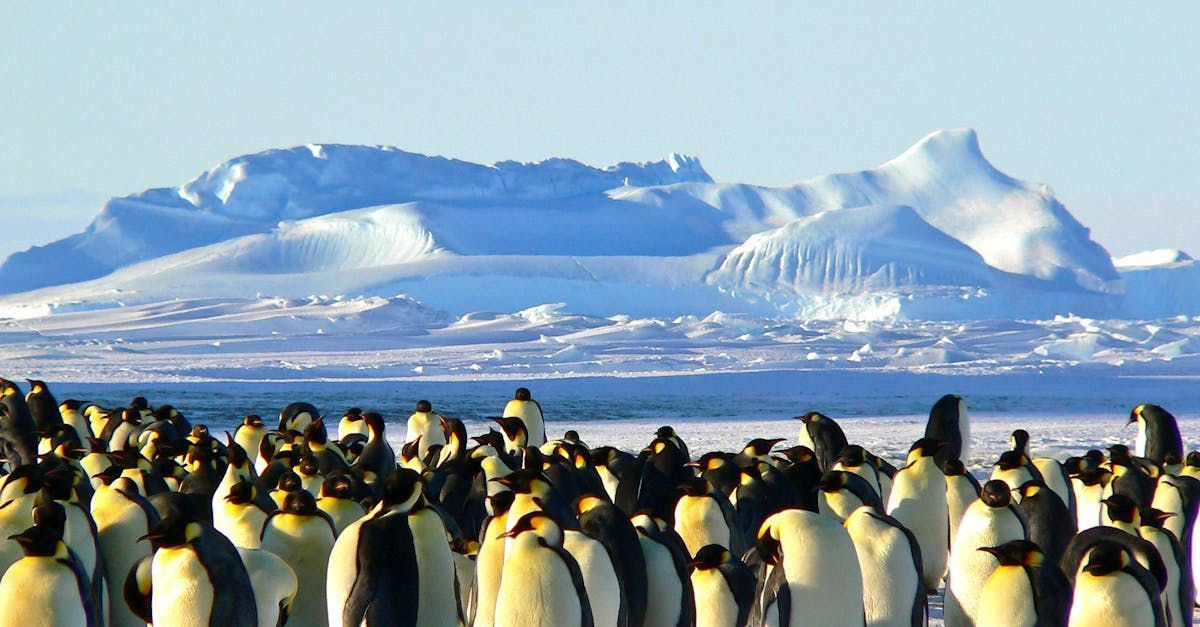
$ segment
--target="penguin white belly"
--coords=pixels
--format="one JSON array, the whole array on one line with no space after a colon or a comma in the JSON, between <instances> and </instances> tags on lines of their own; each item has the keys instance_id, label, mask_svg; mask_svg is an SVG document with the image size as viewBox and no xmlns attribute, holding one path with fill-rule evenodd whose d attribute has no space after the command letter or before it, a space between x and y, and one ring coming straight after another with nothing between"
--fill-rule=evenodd
<instances>
[{"instance_id":1,"label":"penguin white belly","mask_svg":"<svg viewBox=\"0 0 1200 627\"><path fill-rule=\"evenodd\" d=\"M10 536L21 533L33 524L32 510L35 494L30 494L11 501L0 509L0 572L6 571L10 566L23 557L23 553L19 545L15 540L9 539Z\"/></svg>"},{"instance_id":2,"label":"penguin white belly","mask_svg":"<svg viewBox=\"0 0 1200 627\"><path fill-rule=\"evenodd\" d=\"M1170 540L1161 529L1149 527L1143 527L1138 530L1142 538L1152 543L1158 551L1163 561L1167 574L1167 582L1162 595L1164 611L1167 615L1171 625L1188 625L1191 621L1185 619L1184 613L1188 611L1189 619L1194 599L1181 602L1179 588L1181 573L1181 566L1176 559L1174 549Z\"/></svg>"},{"instance_id":3,"label":"penguin white belly","mask_svg":"<svg viewBox=\"0 0 1200 627\"><path fill-rule=\"evenodd\" d=\"M696 627L733 627L737 625L738 605L724 577L717 568L703 570L699 569L692 570L691 579L695 599Z\"/></svg>"},{"instance_id":4,"label":"penguin white belly","mask_svg":"<svg viewBox=\"0 0 1200 627\"><path fill-rule=\"evenodd\" d=\"M1018 467L1005 470L995 467L990 475L990 479L1003 481L1008 485L1010 490L1016 489L1033 478L1029 470L1023 467ZM1014 494L1014 498L1019 498L1019 495Z\"/></svg>"},{"instance_id":5,"label":"penguin white belly","mask_svg":"<svg viewBox=\"0 0 1200 627\"><path fill-rule=\"evenodd\" d=\"M781 538L782 564L788 585L791 602L790 625L857 626L863 625L863 582L852 539L843 526L832 519L822 515L800 510L786 510L772 516L788 516L797 521L783 529Z\"/></svg>"},{"instance_id":6,"label":"penguin white belly","mask_svg":"<svg viewBox=\"0 0 1200 627\"><path fill-rule=\"evenodd\" d=\"M366 513L362 506L353 500L330 497L317 498L317 507L330 516L334 523L335 531L340 535L349 525L363 517Z\"/></svg>"},{"instance_id":7,"label":"penguin white belly","mask_svg":"<svg viewBox=\"0 0 1200 627\"><path fill-rule=\"evenodd\" d=\"M90 429L90 425L86 419L77 412L72 411L62 412L64 424L71 426L75 430L81 441L86 441L86 438L94 436Z\"/></svg>"},{"instance_id":8,"label":"penguin white belly","mask_svg":"<svg viewBox=\"0 0 1200 627\"><path fill-rule=\"evenodd\" d=\"M604 488L610 499L615 502L617 489L619 482L619 478L609 470L607 466L601 465L597 465L596 469L602 481Z\"/></svg>"},{"instance_id":9,"label":"penguin white belly","mask_svg":"<svg viewBox=\"0 0 1200 627\"><path fill-rule=\"evenodd\" d=\"M1073 480L1077 488L1076 493L1077 498L1076 507L1078 528L1079 532L1101 525L1101 513L1105 506L1100 502L1103 498L1104 486L1098 483L1089 487L1081 483L1077 483Z\"/></svg>"},{"instance_id":10,"label":"penguin white belly","mask_svg":"<svg viewBox=\"0 0 1200 627\"><path fill-rule=\"evenodd\" d=\"M1135 439L1135 450L1134 454L1139 457L1145 457L1148 439L1146 429L1146 422L1143 418L1136 421L1137 425L1137 433Z\"/></svg>"},{"instance_id":11,"label":"penguin white belly","mask_svg":"<svg viewBox=\"0 0 1200 627\"><path fill-rule=\"evenodd\" d=\"M968 510L961 521L955 543L960 548L950 556L949 574L945 598L944 614L948 624L971 624L978 616L979 595L986 581L997 567L996 559L990 554L969 548L998 546L1013 540L1025 539L1025 531L1016 515L1008 508L992 508L978 500Z\"/></svg>"},{"instance_id":12,"label":"penguin white belly","mask_svg":"<svg viewBox=\"0 0 1200 627\"><path fill-rule=\"evenodd\" d=\"M91 503L92 516L96 524L103 565L109 585L110 626L115 627L139 627L146 624L128 608L123 595L123 586L125 578L134 564L143 557L151 555L150 543L137 540L150 531L144 510L111 487L103 486L94 493Z\"/></svg>"},{"instance_id":13,"label":"penguin white belly","mask_svg":"<svg viewBox=\"0 0 1200 627\"><path fill-rule=\"evenodd\" d=\"M542 510L541 506L534 501L534 497L530 494L516 494L506 516L506 525L505 532L509 532L523 516L529 513ZM514 538L510 538L506 540L505 551L505 558L510 553Z\"/></svg>"},{"instance_id":14,"label":"penguin white belly","mask_svg":"<svg viewBox=\"0 0 1200 627\"><path fill-rule=\"evenodd\" d=\"M280 514L271 519L262 540L261 548L272 552L284 560L297 576L299 593L292 607L295 624L325 626L328 610L326 600L326 578L329 556L334 543L333 534L325 520L321 517Z\"/></svg>"},{"instance_id":15,"label":"penguin white belly","mask_svg":"<svg viewBox=\"0 0 1200 627\"><path fill-rule=\"evenodd\" d=\"M444 524L438 514L432 509L425 508L408 515L408 521L412 533L419 575L418 585L420 598L417 621L418 626L437 627L456 624L458 603L454 588L454 566Z\"/></svg>"},{"instance_id":16,"label":"penguin white belly","mask_svg":"<svg viewBox=\"0 0 1200 627\"><path fill-rule=\"evenodd\" d=\"M298 581L294 572L284 561L271 552L259 549L238 548L238 552L248 573L255 598L259 625L266 627L278 624L281 603L291 603L298 591Z\"/></svg>"},{"instance_id":17,"label":"penguin white belly","mask_svg":"<svg viewBox=\"0 0 1200 627\"><path fill-rule=\"evenodd\" d=\"M153 624L157 627L208 627L214 599L214 591L208 573L189 544L181 547L160 549L156 551L151 568L153 585L152 608Z\"/></svg>"},{"instance_id":18,"label":"penguin white belly","mask_svg":"<svg viewBox=\"0 0 1200 627\"><path fill-rule=\"evenodd\" d=\"M998 567L985 583L980 593L976 627L1034 627L1037 623L1037 612L1034 600L1034 590L1024 568L1017 566Z\"/></svg>"},{"instance_id":19,"label":"penguin white belly","mask_svg":"<svg viewBox=\"0 0 1200 627\"><path fill-rule=\"evenodd\" d=\"M1036 458L1031 461L1039 472L1047 486L1059 496L1063 503L1069 507L1072 502L1073 491L1071 485L1065 477L1060 463L1052 458Z\"/></svg>"},{"instance_id":20,"label":"penguin white belly","mask_svg":"<svg viewBox=\"0 0 1200 627\"><path fill-rule=\"evenodd\" d=\"M972 446L970 422L968 408L965 399L960 399L958 407L958 423L961 440L961 446L959 459L967 466Z\"/></svg>"},{"instance_id":21,"label":"penguin white belly","mask_svg":"<svg viewBox=\"0 0 1200 627\"><path fill-rule=\"evenodd\" d=\"M7 569L0 581L0 609L0 627L53 627L71 625L85 625L88 620L74 572L56 561L53 557L22 558Z\"/></svg>"},{"instance_id":22,"label":"penguin white belly","mask_svg":"<svg viewBox=\"0 0 1200 627\"><path fill-rule=\"evenodd\" d=\"M846 466L840 461L833 465L832 470L844 471L858 476L864 479L873 490L878 497L882 495L882 489L879 480L879 474L868 464L852 467Z\"/></svg>"},{"instance_id":23,"label":"penguin white belly","mask_svg":"<svg viewBox=\"0 0 1200 627\"><path fill-rule=\"evenodd\" d=\"M339 441L352 434L357 434L365 436L369 435L369 430L365 420L350 420L343 418L339 423L337 436Z\"/></svg>"},{"instance_id":24,"label":"penguin white belly","mask_svg":"<svg viewBox=\"0 0 1200 627\"><path fill-rule=\"evenodd\" d=\"M539 447L546 442L544 418L538 404L533 401L524 401L513 399L508 402L505 407L503 417L520 417L526 428L529 446Z\"/></svg>"},{"instance_id":25,"label":"penguin white belly","mask_svg":"<svg viewBox=\"0 0 1200 627\"><path fill-rule=\"evenodd\" d=\"M238 505L224 500L220 506L214 508L213 526L224 535L238 548L255 549L260 548L262 530L267 518L267 514L253 504Z\"/></svg>"},{"instance_id":26,"label":"penguin white belly","mask_svg":"<svg viewBox=\"0 0 1200 627\"><path fill-rule=\"evenodd\" d=\"M1179 491L1172 483L1173 478L1164 475L1158 480L1152 501L1152 507L1175 515L1169 518L1163 523L1163 527L1169 530L1178 538L1183 538L1187 520L1185 515L1183 503Z\"/></svg>"},{"instance_id":27,"label":"penguin white belly","mask_svg":"<svg viewBox=\"0 0 1200 627\"><path fill-rule=\"evenodd\" d=\"M257 428L247 427L243 425L236 430L234 436L234 441L243 448L246 453L253 459L258 453L261 443L267 432L266 427Z\"/></svg>"},{"instance_id":28,"label":"penguin white belly","mask_svg":"<svg viewBox=\"0 0 1200 627\"><path fill-rule=\"evenodd\" d=\"M474 615L473 625L477 627L489 627L494 624L497 598L500 588L506 543L505 538L497 537L506 527L506 515L490 519L481 535L481 546L476 558L473 611Z\"/></svg>"},{"instance_id":29,"label":"penguin white belly","mask_svg":"<svg viewBox=\"0 0 1200 627\"><path fill-rule=\"evenodd\" d=\"M816 446L814 441L808 431L806 424L802 424L800 429L798 438L799 444L815 452L816 450Z\"/></svg>"},{"instance_id":30,"label":"penguin white belly","mask_svg":"<svg viewBox=\"0 0 1200 627\"><path fill-rule=\"evenodd\" d=\"M682 496L675 509L675 530L682 538L690 556L694 556L703 547L710 544L718 544L728 549L730 545L730 531L719 504L715 499L707 496L696 497Z\"/></svg>"},{"instance_id":31,"label":"penguin white belly","mask_svg":"<svg viewBox=\"0 0 1200 627\"><path fill-rule=\"evenodd\" d=\"M469 602L472 596L472 590L475 574L475 561L469 557L458 553L453 553L455 579L458 595L460 615L466 620L471 616L471 609Z\"/></svg>"},{"instance_id":32,"label":"penguin white belly","mask_svg":"<svg viewBox=\"0 0 1200 627\"><path fill-rule=\"evenodd\" d=\"M648 627L673 627L677 624L683 597L683 588L676 571L672 557L667 548L639 532L639 537L646 566L647 576L647 609L644 624Z\"/></svg>"},{"instance_id":33,"label":"penguin white belly","mask_svg":"<svg viewBox=\"0 0 1200 627\"><path fill-rule=\"evenodd\" d=\"M1120 571L1098 577L1082 571L1077 575L1069 621L1069 627L1154 627L1153 608L1145 591L1133 576Z\"/></svg>"},{"instance_id":34,"label":"penguin white belly","mask_svg":"<svg viewBox=\"0 0 1200 627\"><path fill-rule=\"evenodd\" d=\"M907 536L900 530L874 518L860 508L848 518L845 525L853 541L862 577L863 593L863 602L867 625L902 625L911 623L913 606L918 593L924 590L914 563Z\"/></svg>"},{"instance_id":35,"label":"penguin white belly","mask_svg":"<svg viewBox=\"0 0 1200 627\"><path fill-rule=\"evenodd\" d=\"M822 491L818 492L818 508L820 513L830 515L842 522L855 510L863 505L862 501L850 492L846 490L839 490L835 492L828 492Z\"/></svg>"},{"instance_id":36,"label":"penguin white belly","mask_svg":"<svg viewBox=\"0 0 1200 627\"><path fill-rule=\"evenodd\" d=\"M947 500L949 519L949 532L950 552L954 552L954 541L960 521L968 508L978 497L973 484L964 476L946 477L947 491Z\"/></svg>"},{"instance_id":37,"label":"penguin white belly","mask_svg":"<svg viewBox=\"0 0 1200 627\"><path fill-rule=\"evenodd\" d=\"M582 625L582 607L569 570L558 554L537 544L534 534L525 533L506 560L497 602L495 626L500 627L569 627Z\"/></svg>"},{"instance_id":38,"label":"penguin white belly","mask_svg":"<svg viewBox=\"0 0 1200 627\"><path fill-rule=\"evenodd\" d=\"M611 560L604 545L578 531L564 530L564 547L576 561L580 569L584 584L591 606L594 625L598 627L616 627L618 620L621 598L619 581Z\"/></svg>"},{"instance_id":39,"label":"penguin white belly","mask_svg":"<svg viewBox=\"0 0 1200 627\"><path fill-rule=\"evenodd\" d=\"M358 576L357 554L361 525L366 521L365 517L347 526L337 538L330 554L326 579L326 591L328 624L332 626L341 625L343 611Z\"/></svg>"},{"instance_id":40,"label":"penguin white belly","mask_svg":"<svg viewBox=\"0 0 1200 627\"><path fill-rule=\"evenodd\" d=\"M89 514L77 504L63 503L67 518L63 540L78 556L89 578L93 576L99 566L99 550L89 519Z\"/></svg>"},{"instance_id":41,"label":"penguin white belly","mask_svg":"<svg viewBox=\"0 0 1200 627\"><path fill-rule=\"evenodd\" d=\"M424 458L429 448L435 445L446 445L445 435L441 428L437 416L430 412L416 412L409 417L407 425L406 443L413 442L419 439L418 452L418 457Z\"/></svg>"},{"instance_id":42,"label":"penguin white belly","mask_svg":"<svg viewBox=\"0 0 1200 627\"><path fill-rule=\"evenodd\" d=\"M946 497L946 484L944 476L931 458L922 458L912 465L897 472L887 509L889 514L910 530L916 537L921 548L923 564L923 581L927 590L936 590L946 569L947 563L949 524L949 513Z\"/></svg>"}]
</instances>

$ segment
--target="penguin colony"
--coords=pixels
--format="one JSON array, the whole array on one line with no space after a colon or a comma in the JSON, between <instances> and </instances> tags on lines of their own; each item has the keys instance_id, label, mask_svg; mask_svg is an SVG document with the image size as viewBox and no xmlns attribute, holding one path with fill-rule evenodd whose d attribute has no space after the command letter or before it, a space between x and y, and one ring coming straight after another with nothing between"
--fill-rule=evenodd
<instances>
[{"instance_id":1,"label":"penguin colony","mask_svg":"<svg viewBox=\"0 0 1200 627\"><path fill-rule=\"evenodd\" d=\"M799 417L799 445L783 448L779 439L751 439L741 451L693 454L671 427L662 427L637 454L583 443L574 431L548 441L541 408L527 389L519 388L489 432L469 438L462 421L437 414L427 400L416 403L399 456L388 444L383 416L352 407L333 425L310 403L290 403L273 426L251 415L222 441L172 407L135 398L128 407L111 409L73 400L57 401L45 383L30 380L28 392L0 378L0 573L0 625L222 625L396 625L561 626L922 625L928 621L928 599L942 590L946 625L1188 625L1196 602L1194 534L1200 500L1200 452L1185 454L1175 418L1162 407L1141 404L1130 413L1137 430L1134 449L1119 445L1063 460L1031 457L1028 432L1019 429L982 484L965 469L971 446L966 404L951 394L934 404L926 431L898 467L848 440L836 421L816 412Z\"/></svg>"}]
</instances>

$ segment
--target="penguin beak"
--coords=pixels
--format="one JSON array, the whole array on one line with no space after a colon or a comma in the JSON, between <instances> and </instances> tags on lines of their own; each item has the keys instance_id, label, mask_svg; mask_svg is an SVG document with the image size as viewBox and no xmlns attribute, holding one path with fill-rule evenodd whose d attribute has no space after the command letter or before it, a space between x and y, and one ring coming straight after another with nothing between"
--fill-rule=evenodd
<instances>
[{"instance_id":1,"label":"penguin beak","mask_svg":"<svg viewBox=\"0 0 1200 627\"><path fill-rule=\"evenodd\" d=\"M977 550L988 553L999 559L1001 555L1001 551L999 547L978 547Z\"/></svg>"},{"instance_id":2,"label":"penguin beak","mask_svg":"<svg viewBox=\"0 0 1200 627\"><path fill-rule=\"evenodd\" d=\"M774 565L779 563L779 550L782 544L768 534L764 534L756 540L755 547L759 555L766 564Z\"/></svg>"}]
</instances>

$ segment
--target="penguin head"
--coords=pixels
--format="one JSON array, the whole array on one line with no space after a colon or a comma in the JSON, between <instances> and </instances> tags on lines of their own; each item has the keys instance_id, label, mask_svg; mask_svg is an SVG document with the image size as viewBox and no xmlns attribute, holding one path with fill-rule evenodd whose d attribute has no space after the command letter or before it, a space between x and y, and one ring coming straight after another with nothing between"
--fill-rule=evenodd
<instances>
[{"instance_id":1,"label":"penguin head","mask_svg":"<svg viewBox=\"0 0 1200 627\"><path fill-rule=\"evenodd\" d=\"M122 476L123 470L121 466L117 464L110 464L109 466L100 472L92 475L92 477L100 480L105 485L112 485L114 481Z\"/></svg>"},{"instance_id":2,"label":"penguin head","mask_svg":"<svg viewBox=\"0 0 1200 627\"><path fill-rule=\"evenodd\" d=\"M779 451L788 461L794 465L806 465L811 464L815 466L817 462L814 451L806 446L798 445Z\"/></svg>"},{"instance_id":3,"label":"penguin head","mask_svg":"<svg viewBox=\"0 0 1200 627\"><path fill-rule=\"evenodd\" d=\"M261 416L254 414L246 416L243 420L243 425L250 428L255 429L261 428L265 426Z\"/></svg>"},{"instance_id":4,"label":"penguin head","mask_svg":"<svg viewBox=\"0 0 1200 627\"><path fill-rule=\"evenodd\" d=\"M729 454L721 452L709 452L702 455L697 461L689 463L694 467L698 469L701 473L717 469L729 463Z\"/></svg>"},{"instance_id":5,"label":"penguin head","mask_svg":"<svg viewBox=\"0 0 1200 627\"><path fill-rule=\"evenodd\" d=\"M1087 563L1082 570L1093 576L1105 576L1128 567L1131 563L1131 559L1125 548L1115 542L1103 541L1096 544L1089 554Z\"/></svg>"},{"instance_id":6,"label":"penguin head","mask_svg":"<svg viewBox=\"0 0 1200 627\"><path fill-rule=\"evenodd\" d=\"M979 498L983 502L988 506L994 508L1000 508L1007 507L1012 501L1010 490L1006 482L999 480L989 480L982 486Z\"/></svg>"},{"instance_id":7,"label":"penguin head","mask_svg":"<svg viewBox=\"0 0 1200 627\"><path fill-rule=\"evenodd\" d=\"M510 491L503 491L491 496L487 497L487 507L491 516L498 516L507 513L515 499L515 495Z\"/></svg>"},{"instance_id":8,"label":"penguin head","mask_svg":"<svg viewBox=\"0 0 1200 627\"><path fill-rule=\"evenodd\" d=\"M910 448L908 453L907 462L911 464L922 458L929 457L933 457L937 451L945 446L945 442L941 440L934 438L923 437L915 441Z\"/></svg>"},{"instance_id":9,"label":"penguin head","mask_svg":"<svg viewBox=\"0 0 1200 627\"><path fill-rule=\"evenodd\" d=\"M132 399L128 408L129 409L138 412L150 412L150 406L148 401L145 397L137 396Z\"/></svg>"},{"instance_id":10,"label":"penguin head","mask_svg":"<svg viewBox=\"0 0 1200 627\"><path fill-rule=\"evenodd\" d=\"M518 417L499 417L493 419L499 426L507 440L523 446L528 442L528 433L523 420Z\"/></svg>"},{"instance_id":11,"label":"penguin head","mask_svg":"<svg viewBox=\"0 0 1200 627\"><path fill-rule=\"evenodd\" d=\"M563 532L561 526L549 515L542 511L534 511L523 515L508 532L501 534L501 537L515 538L525 532L532 532L551 546L561 546L563 542Z\"/></svg>"},{"instance_id":12,"label":"penguin head","mask_svg":"<svg viewBox=\"0 0 1200 627\"><path fill-rule=\"evenodd\" d=\"M353 499L354 484L351 478L342 472L329 475L323 482L320 489L320 494L322 498L348 499Z\"/></svg>"},{"instance_id":13,"label":"penguin head","mask_svg":"<svg viewBox=\"0 0 1200 627\"><path fill-rule=\"evenodd\" d=\"M33 520L36 525L48 528L54 531L60 538L64 535L66 527L66 510L62 504L52 501L47 501L36 506L33 510Z\"/></svg>"},{"instance_id":14,"label":"penguin head","mask_svg":"<svg viewBox=\"0 0 1200 627\"><path fill-rule=\"evenodd\" d=\"M957 459L948 459L942 469L944 476L951 477L963 476L967 474L965 466L961 460Z\"/></svg>"},{"instance_id":15,"label":"penguin head","mask_svg":"<svg viewBox=\"0 0 1200 627\"><path fill-rule=\"evenodd\" d=\"M528 388L520 387L515 390L514 395L514 400L523 401L528 401L532 400L531 392Z\"/></svg>"},{"instance_id":16,"label":"penguin head","mask_svg":"<svg viewBox=\"0 0 1200 627\"><path fill-rule=\"evenodd\" d=\"M44 470L38 466L30 464L15 467L9 474L5 476L3 486L0 491L7 495L33 494L39 492L43 486Z\"/></svg>"},{"instance_id":17,"label":"penguin head","mask_svg":"<svg viewBox=\"0 0 1200 627\"><path fill-rule=\"evenodd\" d=\"M818 484L818 489L827 493L841 491L847 484L847 477L850 473L843 471L828 471L822 476Z\"/></svg>"},{"instance_id":18,"label":"penguin head","mask_svg":"<svg viewBox=\"0 0 1200 627\"><path fill-rule=\"evenodd\" d=\"M44 381L27 379L30 387L30 391L27 396L40 395L46 393L48 389Z\"/></svg>"},{"instance_id":19,"label":"penguin head","mask_svg":"<svg viewBox=\"0 0 1200 627\"><path fill-rule=\"evenodd\" d=\"M1022 454L1027 453L1030 436L1026 430L1022 429L1017 429L1011 433L1010 442L1011 450L1021 452Z\"/></svg>"},{"instance_id":20,"label":"penguin head","mask_svg":"<svg viewBox=\"0 0 1200 627\"><path fill-rule=\"evenodd\" d=\"M77 412L87 402L73 399L68 399L61 402L59 405L60 412Z\"/></svg>"},{"instance_id":21,"label":"penguin head","mask_svg":"<svg viewBox=\"0 0 1200 627\"><path fill-rule=\"evenodd\" d=\"M581 442L580 437L577 431L573 430L567 430L564 434L562 439L569 442L576 444L580 444Z\"/></svg>"},{"instance_id":22,"label":"penguin head","mask_svg":"<svg viewBox=\"0 0 1200 627\"><path fill-rule=\"evenodd\" d=\"M433 411L432 404L427 400L422 399L417 402L415 406L415 412L420 413L430 413Z\"/></svg>"},{"instance_id":23,"label":"penguin head","mask_svg":"<svg viewBox=\"0 0 1200 627\"><path fill-rule=\"evenodd\" d=\"M1027 460L1022 453L1014 450L1002 452L996 465L1000 470L1004 471L1016 469L1025 465Z\"/></svg>"},{"instance_id":24,"label":"penguin head","mask_svg":"<svg viewBox=\"0 0 1200 627\"><path fill-rule=\"evenodd\" d=\"M1037 479L1032 479L1017 487L1014 491L1018 493L1022 500L1035 496L1046 488L1045 483Z\"/></svg>"},{"instance_id":25,"label":"penguin head","mask_svg":"<svg viewBox=\"0 0 1200 627\"><path fill-rule=\"evenodd\" d=\"M1139 512L1136 503L1129 497L1123 494L1112 494L1100 502L1106 506L1106 510L1109 518L1115 522L1121 522L1139 526Z\"/></svg>"},{"instance_id":26,"label":"penguin head","mask_svg":"<svg viewBox=\"0 0 1200 627\"><path fill-rule=\"evenodd\" d=\"M18 386L14 383L6 379L0 379L0 399L13 395L21 396L21 392Z\"/></svg>"},{"instance_id":27,"label":"penguin head","mask_svg":"<svg viewBox=\"0 0 1200 627\"><path fill-rule=\"evenodd\" d=\"M844 467L855 468L860 467L867 463L866 451L862 446L856 445L848 445L842 452L838 460Z\"/></svg>"},{"instance_id":28,"label":"penguin head","mask_svg":"<svg viewBox=\"0 0 1200 627\"><path fill-rule=\"evenodd\" d=\"M301 489L302 485L301 477L291 469L287 469L280 474L277 484L277 489L284 492L293 492Z\"/></svg>"},{"instance_id":29,"label":"penguin head","mask_svg":"<svg viewBox=\"0 0 1200 627\"><path fill-rule=\"evenodd\" d=\"M609 504L609 501L594 494L584 494L577 498L573 504L575 512L580 515L602 506Z\"/></svg>"},{"instance_id":30,"label":"penguin head","mask_svg":"<svg viewBox=\"0 0 1200 627\"><path fill-rule=\"evenodd\" d=\"M1024 566L1037 567L1043 564L1045 555L1036 543L1024 539L1010 541L998 546L988 547L981 547L977 549L995 556L1001 566Z\"/></svg>"},{"instance_id":31,"label":"penguin head","mask_svg":"<svg viewBox=\"0 0 1200 627\"><path fill-rule=\"evenodd\" d=\"M1195 468L1200 466L1200 451L1190 451L1185 458L1185 465Z\"/></svg>"},{"instance_id":32,"label":"penguin head","mask_svg":"<svg viewBox=\"0 0 1200 627\"><path fill-rule=\"evenodd\" d=\"M312 494L305 490L298 490L293 492L289 492L284 498L281 510L288 514L303 516L310 516L317 515L318 510L315 499Z\"/></svg>"},{"instance_id":33,"label":"penguin head","mask_svg":"<svg viewBox=\"0 0 1200 627\"><path fill-rule=\"evenodd\" d=\"M351 407L344 412L342 420L352 422L357 422L362 420L363 418L361 409L357 407Z\"/></svg>"},{"instance_id":34,"label":"penguin head","mask_svg":"<svg viewBox=\"0 0 1200 627\"><path fill-rule=\"evenodd\" d=\"M774 446L786 440L783 438L754 438L744 447L743 452L753 457L757 457L761 458L769 455Z\"/></svg>"},{"instance_id":35,"label":"penguin head","mask_svg":"<svg viewBox=\"0 0 1200 627\"><path fill-rule=\"evenodd\" d=\"M18 543L23 554L28 557L56 557L60 559L67 559L68 551L62 540L62 533L54 530L47 526L36 524L17 534L8 537Z\"/></svg>"},{"instance_id":36,"label":"penguin head","mask_svg":"<svg viewBox=\"0 0 1200 627\"><path fill-rule=\"evenodd\" d=\"M63 464L51 468L44 473L42 489L39 498L46 501L74 501L74 488L76 481L76 471L74 467Z\"/></svg>"},{"instance_id":37,"label":"penguin head","mask_svg":"<svg viewBox=\"0 0 1200 627\"><path fill-rule=\"evenodd\" d=\"M539 470L518 469L502 477L498 477L490 480L501 484L517 494L530 494L540 497L548 496L551 489L550 484Z\"/></svg>"},{"instance_id":38,"label":"penguin head","mask_svg":"<svg viewBox=\"0 0 1200 627\"><path fill-rule=\"evenodd\" d=\"M304 438L306 442L313 445L322 446L326 445L328 439L328 435L322 417L314 421L305 427L303 431Z\"/></svg>"},{"instance_id":39,"label":"penguin head","mask_svg":"<svg viewBox=\"0 0 1200 627\"><path fill-rule=\"evenodd\" d=\"M712 488L710 483L705 479L698 477L693 477L683 482L679 487L685 496L692 497L704 497L712 494Z\"/></svg>"},{"instance_id":40,"label":"penguin head","mask_svg":"<svg viewBox=\"0 0 1200 627\"><path fill-rule=\"evenodd\" d=\"M1084 454L1082 464L1084 468L1093 468L1101 466L1107 459L1103 452L1095 449L1091 449Z\"/></svg>"},{"instance_id":41,"label":"penguin head","mask_svg":"<svg viewBox=\"0 0 1200 627\"><path fill-rule=\"evenodd\" d=\"M232 436L226 433L227 442L226 446L228 453L228 463L235 468L244 469L249 466L250 461L244 448L233 440Z\"/></svg>"},{"instance_id":42,"label":"penguin head","mask_svg":"<svg viewBox=\"0 0 1200 627\"><path fill-rule=\"evenodd\" d=\"M1117 464L1129 466L1133 464L1132 456L1128 447L1122 444L1114 444L1108 448L1109 454L1108 456L1110 464L1116 465Z\"/></svg>"},{"instance_id":43,"label":"penguin head","mask_svg":"<svg viewBox=\"0 0 1200 627\"><path fill-rule=\"evenodd\" d=\"M405 468L398 468L390 472L384 479L382 493L381 502L385 508L409 508L418 501L422 495L423 485L420 474L413 470Z\"/></svg>"},{"instance_id":44,"label":"penguin head","mask_svg":"<svg viewBox=\"0 0 1200 627\"><path fill-rule=\"evenodd\" d=\"M200 523L176 512L172 512L163 518L142 539L148 539L154 549L171 548L185 545L194 541L202 535L204 529Z\"/></svg>"},{"instance_id":45,"label":"penguin head","mask_svg":"<svg viewBox=\"0 0 1200 627\"><path fill-rule=\"evenodd\" d=\"M829 419L819 412L812 411L814 412L809 412L794 418L799 420L807 426L808 425L819 423L824 420L828 420Z\"/></svg>"},{"instance_id":46,"label":"penguin head","mask_svg":"<svg viewBox=\"0 0 1200 627\"><path fill-rule=\"evenodd\" d=\"M721 566L730 562L732 557L729 551L719 544L709 544L699 549L696 553L694 557L689 563L690 567L697 570L710 570Z\"/></svg>"},{"instance_id":47,"label":"penguin head","mask_svg":"<svg viewBox=\"0 0 1200 627\"><path fill-rule=\"evenodd\" d=\"M229 493L225 496L225 500L236 505L243 505L248 504L254 501L256 496L256 490L254 484L243 477L233 484L229 489Z\"/></svg>"},{"instance_id":48,"label":"penguin head","mask_svg":"<svg viewBox=\"0 0 1200 627\"><path fill-rule=\"evenodd\" d=\"M1094 486L1099 485L1106 486L1111 480L1113 475L1111 471L1105 468L1089 468L1073 476L1086 486Z\"/></svg>"},{"instance_id":49,"label":"penguin head","mask_svg":"<svg viewBox=\"0 0 1200 627\"><path fill-rule=\"evenodd\" d=\"M767 564L773 565L778 564L781 559L781 543L778 536L778 530L773 523L772 518L768 517L761 525L756 537L755 546L755 550L762 561Z\"/></svg>"},{"instance_id":50,"label":"penguin head","mask_svg":"<svg viewBox=\"0 0 1200 627\"><path fill-rule=\"evenodd\" d=\"M1177 515L1175 513L1163 511L1152 507L1139 509L1139 517L1141 526L1145 526L1157 528L1162 528L1167 520Z\"/></svg>"},{"instance_id":51,"label":"penguin head","mask_svg":"<svg viewBox=\"0 0 1200 627\"><path fill-rule=\"evenodd\" d=\"M303 477L313 477L319 474L319 463L316 457L308 453L300 455L300 460L295 468L297 473Z\"/></svg>"},{"instance_id":52,"label":"penguin head","mask_svg":"<svg viewBox=\"0 0 1200 627\"><path fill-rule=\"evenodd\" d=\"M450 540L450 547L451 551L457 554L469 557L473 557L477 555L481 545L478 541L470 538L456 537Z\"/></svg>"}]
</instances>

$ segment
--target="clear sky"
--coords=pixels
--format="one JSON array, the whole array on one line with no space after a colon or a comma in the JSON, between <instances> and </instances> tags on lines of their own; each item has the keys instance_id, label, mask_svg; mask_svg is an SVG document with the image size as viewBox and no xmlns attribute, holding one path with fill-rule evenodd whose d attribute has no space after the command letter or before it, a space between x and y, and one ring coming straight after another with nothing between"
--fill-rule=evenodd
<instances>
[{"instance_id":1,"label":"clear sky","mask_svg":"<svg viewBox=\"0 0 1200 627\"><path fill-rule=\"evenodd\" d=\"M866 168L888 160L933 129L968 126L978 130L984 152L999 168L1018 178L1051 184L1063 202L1114 255L1152 247L1178 247L1200 255L1200 3L928 3L916 10L899 3L847 3L846 7L800 6L807 3L454 3L309 4L289 3L98 3L92 4L4 3L0 10L0 214L6 227L0 255L82 229L108 197L183 183L222 160L244 153L316 142L391 144L410 150L484 162L570 157L595 165L659 159L671 151L697 154L716 180L782 185L825 173Z\"/></svg>"}]
</instances>

